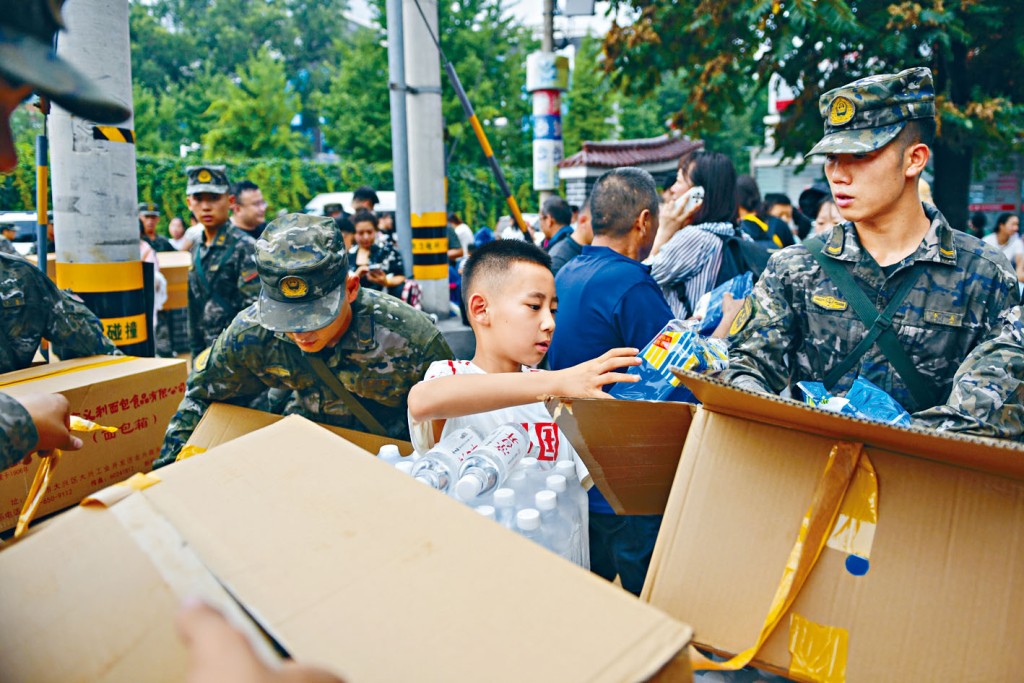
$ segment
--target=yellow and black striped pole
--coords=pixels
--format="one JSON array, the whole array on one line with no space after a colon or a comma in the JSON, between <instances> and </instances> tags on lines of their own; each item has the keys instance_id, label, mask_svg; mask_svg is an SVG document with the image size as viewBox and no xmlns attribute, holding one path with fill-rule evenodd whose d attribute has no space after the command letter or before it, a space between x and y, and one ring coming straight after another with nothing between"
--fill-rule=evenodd
<instances>
[{"instance_id":1,"label":"yellow and black striped pole","mask_svg":"<svg viewBox=\"0 0 1024 683\"><path fill-rule=\"evenodd\" d=\"M45 276L48 272L48 224L49 220L48 211L49 168L48 161L48 142L45 134L49 103L45 97L39 97L38 109L43 114L43 134L36 136L36 202L37 224L37 266ZM49 341L41 339L40 353L45 361L49 362Z\"/></svg>"},{"instance_id":2,"label":"yellow and black striped pole","mask_svg":"<svg viewBox=\"0 0 1024 683\"><path fill-rule=\"evenodd\" d=\"M456 72L454 67L446 56L430 26L417 0L415 4L426 25L431 38L440 56L440 60L459 99L465 115L467 117L508 206L513 218L525 237L529 240L529 231L516 200L513 196L487 137L479 121Z\"/></svg>"}]
</instances>

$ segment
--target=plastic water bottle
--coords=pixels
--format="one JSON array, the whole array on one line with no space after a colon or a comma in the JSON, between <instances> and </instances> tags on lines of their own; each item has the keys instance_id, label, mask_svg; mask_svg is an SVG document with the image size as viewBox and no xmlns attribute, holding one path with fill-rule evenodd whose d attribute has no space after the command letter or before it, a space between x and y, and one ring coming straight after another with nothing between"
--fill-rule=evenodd
<instances>
[{"instance_id":1,"label":"plastic water bottle","mask_svg":"<svg viewBox=\"0 0 1024 683\"><path fill-rule=\"evenodd\" d=\"M525 429L519 424L511 423L497 428L487 435L482 444L464 459L459 470L459 479L455 487L455 494L464 501L470 501L479 496L489 493L502 485L513 469L530 447L530 441Z\"/></svg>"},{"instance_id":2,"label":"plastic water bottle","mask_svg":"<svg viewBox=\"0 0 1024 683\"><path fill-rule=\"evenodd\" d=\"M540 513L543 536L543 542L546 547L562 557L574 561L572 554L572 539L573 529L571 523L559 513L556 491L546 490L537 493L535 497L536 508Z\"/></svg>"},{"instance_id":3,"label":"plastic water bottle","mask_svg":"<svg viewBox=\"0 0 1024 683\"><path fill-rule=\"evenodd\" d=\"M395 469L407 475L411 475L413 467L413 463L404 460L395 464Z\"/></svg>"},{"instance_id":4,"label":"plastic water bottle","mask_svg":"<svg viewBox=\"0 0 1024 683\"><path fill-rule=\"evenodd\" d=\"M490 505L480 505L475 508L476 512L482 516L488 519L495 520L496 511L494 507Z\"/></svg>"},{"instance_id":5,"label":"plastic water bottle","mask_svg":"<svg viewBox=\"0 0 1024 683\"><path fill-rule=\"evenodd\" d=\"M397 445L391 444L385 444L379 448L377 458L393 467L403 460Z\"/></svg>"},{"instance_id":6,"label":"plastic water bottle","mask_svg":"<svg viewBox=\"0 0 1024 683\"><path fill-rule=\"evenodd\" d=\"M461 428L445 437L421 458L414 463L411 473L413 477L439 491L446 493L450 491L461 464L466 457L478 447L480 440L476 431L470 428Z\"/></svg>"},{"instance_id":7,"label":"plastic water bottle","mask_svg":"<svg viewBox=\"0 0 1024 683\"><path fill-rule=\"evenodd\" d=\"M527 508L519 511L516 515L516 530L523 536L541 545L544 545L544 540L540 515L537 509Z\"/></svg>"},{"instance_id":8,"label":"plastic water bottle","mask_svg":"<svg viewBox=\"0 0 1024 683\"><path fill-rule=\"evenodd\" d=\"M558 513L569 523L570 531L567 559L581 566L589 568L589 558L585 554L584 537L588 535L588 530L583 528L578 506L568 493L566 480L564 476L559 474L554 474L547 477L546 481L548 492L556 493Z\"/></svg>"},{"instance_id":9,"label":"plastic water bottle","mask_svg":"<svg viewBox=\"0 0 1024 683\"><path fill-rule=\"evenodd\" d=\"M537 466L537 462L536 458L527 456L522 458L518 466L514 469L505 485L515 490L519 501L532 501L535 494L543 488L537 485L537 481L532 474Z\"/></svg>"},{"instance_id":10,"label":"plastic water bottle","mask_svg":"<svg viewBox=\"0 0 1024 683\"><path fill-rule=\"evenodd\" d=\"M495 492L493 500L493 506L495 510L495 518L497 522L506 528L511 529L515 529L516 511L516 495L513 489L507 488L500 488Z\"/></svg>"},{"instance_id":11,"label":"plastic water bottle","mask_svg":"<svg viewBox=\"0 0 1024 683\"><path fill-rule=\"evenodd\" d=\"M564 476L566 480L566 497L573 502L578 512L580 523L583 559L582 567L589 568L590 564L589 533L589 498L579 479L575 463L571 460L563 460L556 464L555 473Z\"/></svg>"}]
</instances>

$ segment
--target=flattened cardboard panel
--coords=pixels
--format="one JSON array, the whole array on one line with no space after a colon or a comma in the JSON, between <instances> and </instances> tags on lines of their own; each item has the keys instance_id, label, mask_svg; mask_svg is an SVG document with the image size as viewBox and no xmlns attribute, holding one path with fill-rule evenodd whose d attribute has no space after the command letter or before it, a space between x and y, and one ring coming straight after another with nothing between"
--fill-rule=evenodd
<instances>
[{"instance_id":1,"label":"flattened cardboard panel","mask_svg":"<svg viewBox=\"0 0 1024 683\"><path fill-rule=\"evenodd\" d=\"M819 410L795 401L735 388L716 379L683 371L673 370L709 411L746 418L756 421L871 445L919 457L1024 480L1024 445L1008 441L952 434L939 435L928 429L895 427Z\"/></svg>"},{"instance_id":2,"label":"flattened cardboard panel","mask_svg":"<svg viewBox=\"0 0 1024 683\"><path fill-rule=\"evenodd\" d=\"M587 399L547 398L546 405L559 427L582 458L594 483L603 494L617 514L661 514L664 510L694 409L690 404L667 402Z\"/></svg>"},{"instance_id":3,"label":"flattened cardboard panel","mask_svg":"<svg viewBox=\"0 0 1024 683\"><path fill-rule=\"evenodd\" d=\"M324 663L350 681L618 681L647 679L682 650L689 638L689 629L597 578L363 453L360 449L298 417L293 417L223 445L203 457L191 458L160 471L164 482L141 492L181 532L209 568L287 650L300 660Z\"/></svg>"},{"instance_id":4,"label":"flattened cardboard panel","mask_svg":"<svg viewBox=\"0 0 1024 683\"><path fill-rule=\"evenodd\" d=\"M207 410L186 444L209 449L282 420L283 416L224 403L213 403ZM324 428L342 437L369 452L376 454L384 444L395 444L403 456L411 454L414 450L411 443L324 424L319 425Z\"/></svg>"},{"instance_id":5,"label":"flattened cardboard panel","mask_svg":"<svg viewBox=\"0 0 1024 683\"><path fill-rule=\"evenodd\" d=\"M781 672L788 669L789 614L797 613L819 624L844 628L850 633L846 681L907 680L1013 680L1020 676L1016 653L1024 647L1024 541L1024 483L874 448L867 449L879 479L879 520L866 576L854 576L845 569L846 555L826 547L797 600L758 655L758 665ZM698 644L732 655L754 644L833 441L828 438L700 410L691 428L642 598L695 627Z\"/></svg>"}]
</instances>

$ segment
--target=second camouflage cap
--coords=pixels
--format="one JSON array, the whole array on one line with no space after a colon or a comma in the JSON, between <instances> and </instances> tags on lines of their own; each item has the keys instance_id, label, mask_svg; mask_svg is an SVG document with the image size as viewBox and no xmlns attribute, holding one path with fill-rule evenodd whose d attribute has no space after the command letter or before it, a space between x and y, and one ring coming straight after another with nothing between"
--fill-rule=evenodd
<instances>
[{"instance_id":1,"label":"second camouflage cap","mask_svg":"<svg viewBox=\"0 0 1024 683\"><path fill-rule=\"evenodd\" d=\"M866 77L827 92L819 98L819 109L824 122L824 137L806 154L854 154L871 152L881 148L893 140L910 120L935 118L935 99L931 70L924 67L916 67L898 73Z\"/></svg>"},{"instance_id":2,"label":"second camouflage cap","mask_svg":"<svg viewBox=\"0 0 1024 683\"><path fill-rule=\"evenodd\" d=\"M259 321L266 328L276 332L305 332L323 328L336 319L343 306L348 265L342 237L331 218L300 214L288 214L269 223L256 244L256 263L262 286L257 309Z\"/></svg>"},{"instance_id":3,"label":"second camouflage cap","mask_svg":"<svg viewBox=\"0 0 1024 683\"><path fill-rule=\"evenodd\" d=\"M61 10L64 0L0 0L0 74L13 85L27 84L35 91L51 99L72 114L100 123L119 123L131 117L130 108L124 103L104 93L87 77L54 52L53 43L55 33L64 26Z\"/></svg>"},{"instance_id":4,"label":"second camouflage cap","mask_svg":"<svg viewBox=\"0 0 1024 683\"><path fill-rule=\"evenodd\" d=\"M200 165L186 167L187 183L186 193L189 195L201 193L224 194L229 192L230 186L225 165Z\"/></svg>"}]
</instances>

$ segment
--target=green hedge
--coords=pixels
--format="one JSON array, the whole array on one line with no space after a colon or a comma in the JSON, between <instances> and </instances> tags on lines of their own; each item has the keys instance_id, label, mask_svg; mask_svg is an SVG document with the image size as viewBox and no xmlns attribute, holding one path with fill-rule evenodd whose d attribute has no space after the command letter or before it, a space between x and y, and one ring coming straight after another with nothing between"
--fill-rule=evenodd
<instances>
[{"instance_id":1,"label":"green hedge","mask_svg":"<svg viewBox=\"0 0 1024 683\"><path fill-rule=\"evenodd\" d=\"M231 180L249 179L259 185L268 203L268 218L282 209L299 212L311 198L323 192L350 191L363 184L384 189L392 187L391 164L362 164L354 162L322 163L305 160L246 159L227 162L213 160L209 163L226 163ZM453 165L448 172L448 210L458 213L472 228L487 226L493 228L500 216L510 213L487 167L479 166ZM142 154L137 157L138 201L155 203L165 218L161 223L161 230L166 231L166 217L189 214L185 199L185 167L198 161L173 156ZM0 176L0 210L34 210L35 182L34 154L31 145L18 145L19 163L12 175ZM532 192L532 169L504 168L506 178L523 212L536 211L536 193Z\"/></svg>"}]
</instances>

